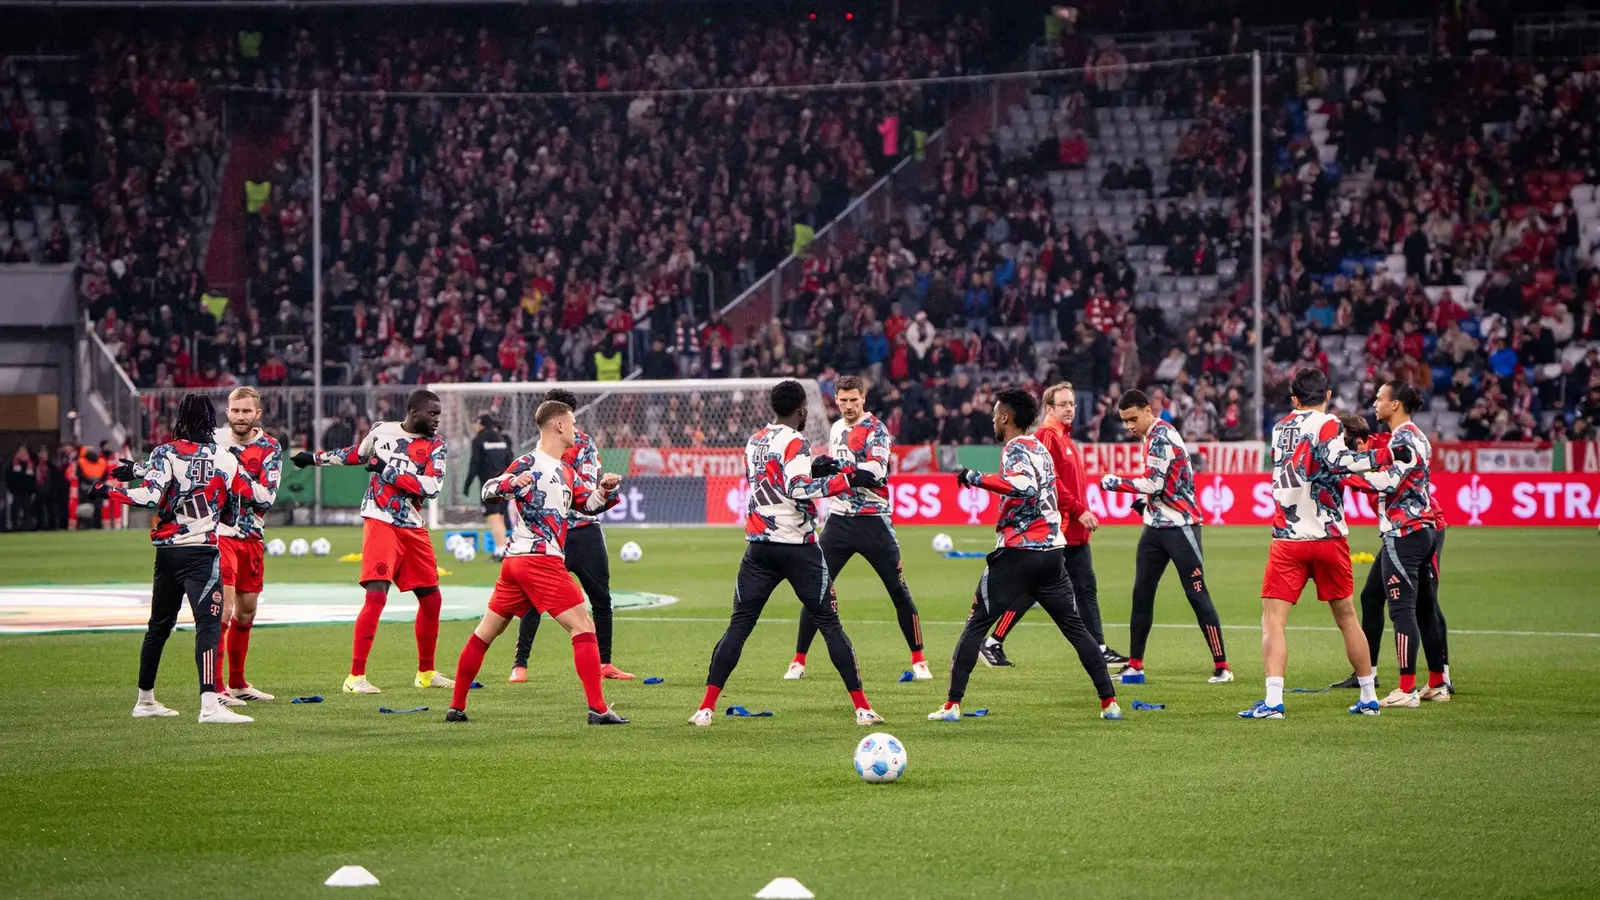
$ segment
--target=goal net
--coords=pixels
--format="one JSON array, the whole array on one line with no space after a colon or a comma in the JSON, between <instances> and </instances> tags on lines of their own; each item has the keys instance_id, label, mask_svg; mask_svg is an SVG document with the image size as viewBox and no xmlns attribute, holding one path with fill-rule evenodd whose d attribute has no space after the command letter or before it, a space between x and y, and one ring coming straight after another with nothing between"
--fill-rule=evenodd
<instances>
[{"instance_id":1,"label":"goal net","mask_svg":"<svg viewBox=\"0 0 1600 900\"><path fill-rule=\"evenodd\" d=\"M430 509L431 527L480 527L483 521L478 484L463 494L476 424L482 414L490 414L510 441L514 456L531 451L538 441L535 413L549 389L568 389L579 399L576 415L579 428L590 435L601 454L605 470L625 477L622 501L604 519L615 524L696 524L723 519L707 515L708 503L719 508L743 474L743 450L750 435L773 419L767 394L781 379L691 379L654 381L472 383L429 385L443 401L441 433L448 445L448 483ZM809 400L806 437L823 453L829 423L820 388L814 379L801 380Z\"/></svg>"}]
</instances>

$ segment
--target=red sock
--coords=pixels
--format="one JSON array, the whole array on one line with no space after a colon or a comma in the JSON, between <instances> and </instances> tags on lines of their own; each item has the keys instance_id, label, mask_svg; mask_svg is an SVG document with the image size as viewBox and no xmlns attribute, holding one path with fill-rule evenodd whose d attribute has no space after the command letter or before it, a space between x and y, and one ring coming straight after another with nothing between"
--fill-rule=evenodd
<instances>
[{"instance_id":1,"label":"red sock","mask_svg":"<svg viewBox=\"0 0 1600 900\"><path fill-rule=\"evenodd\" d=\"M603 693L600 661L596 634L591 632L573 634L571 638L575 668L582 684L587 704L592 711L603 713L608 709Z\"/></svg>"},{"instance_id":2,"label":"red sock","mask_svg":"<svg viewBox=\"0 0 1600 900\"><path fill-rule=\"evenodd\" d=\"M472 684L481 668L489 644L483 640L474 632L469 638L458 659L451 707L465 712L469 692Z\"/></svg>"},{"instance_id":3,"label":"red sock","mask_svg":"<svg viewBox=\"0 0 1600 900\"><path fill-rule=\"evenodd\" d=\"M1113 696L1101 699L1102 710L1117 702L1114 695Z\"/></svg>"},{"instance_id":4,"label":"red sock","mask_svg":"<svg viewBox=\"0 0 1600 900\"><path fill-rule=\"evenodd\" d=\"M925 663L925 653L921 650L915 650L911 652L911 659L914 665L918 664Z\"/></svg>"},{"instance_id":5,"label":"red sock","mask_svg":"<svg viewBox=\"0 0 1600 900\"><path fill-rule=\"evenodd\" d=\"M1228 663L1225 661L1219 661L1215 663L1215 668L1221 670L1230 668Z\"/></svg>"},{"instance_id":6,"label":"red sock","mask_svg":"<svg viewBox=\"0 0 1600 900\"><path fill-rule=\"evenodd\" d=\"M1443 687L1445 680L1443 672L1438 672L1430 671L1428 675L1428 687L1433 688Z\"/></svg>"},{"instance_id":7,"label":"red sock","mask_svg":"<svg viewBox=\"0 0 1600 900\"><path fill-rule=\"evenodd\" d=\"M706 691L702 703L700 709L715 709L716 704L722 690L720 687L707 684Z\"/></svg>"},{"instance_id":8,"label":"red sock","mask_svg":"<svg viewBox=\"0 0 1600 900\"><path fill-rule=\"evenodd\" d=\"M1401 674L1399 677L1399 688L1402 692L1411 693L1415 688L1415 683L1416 679L1415 674Z\"/></svg>"},{"instance_id":9,"label":"red sock","mask_svg":"<svg viewBox=\"0 0 1600 900\"><path fill-rule=\"evenodd\" d=\"M856 709L870 709L870 705L868 702L863 690L857 689L849 692L850 697Z\"/></svg>"},{"instance_id":10,"label":"red sock","mask_svg":"<svg viewBox=\"0 0 1600 900\"><path fill-rule=\"evenodd\" d=\"M364 676L368 657L371 651L379 625L379 619L386 603L386 591L368 591L362 608L355 623L352 654L351 676Z\"/></svg>"},{"instance_id":11,"label":"red sock","mask_svg":"<svg viewBox=\"0 0 1600 900\"><path fill-rule=\"evenodd\" d=\"M948 710L955 707L959 705L957 701L948 701L948 700L944 703L943 708Z\"/></svg>"},{"instance_id":12,"label":"red sock","mask_svg":"<svg viewBox=\"0 0 1600 900\"><path fill-rule=\"evenodd\" d=\"M245 667L252 627L252 625L235 622L230 627L227 652L228 666L228 685L233 688L244 688L248 683L245 677Z\"/></svg>"},{"instance_id":13,"label":"red sock","mask_svg":"<svg viewBox=\"0 0 1600 900\"><path fill-rule=\"evenodd\" d=\"M796 653L794 657L793 662L804 666L806 663L806 658L807 654L803 653Z\"/></svg>"},{"instance_id":14,"label":"red sock","mask_svg":"<svg viewBox=\"0 0 1600 900\"><path fill-rule=\"evenodd\" d=\"M215 657L215 669L213 675L213 682L219 691L223 690L225 684L223 677L225 652L229 640L230 626L225 620L221 625Z\"/></svg>"},{"instance_id":15,"label":"red sock","mask_svg":"<svg viewBox=\"0 0 1600 900\"><path fill-rule=\"evenodd\" d=\"M1142 658L1130 658L1128 662L1128 667L1136 669L1143 669L1143 662Z\"/></svg>"},{"instance_id":16,"label":"red sock","mask_svg":"<svg viewBox=\"0 0 1600 900\"><path fill-rule=\"evenodd\" d=\"M436 647L439 628L442 599L437 588L424 588L417 591L418 611L414 627L418 658L418 672L434 671Z\"/></svg>"}]
</instances>

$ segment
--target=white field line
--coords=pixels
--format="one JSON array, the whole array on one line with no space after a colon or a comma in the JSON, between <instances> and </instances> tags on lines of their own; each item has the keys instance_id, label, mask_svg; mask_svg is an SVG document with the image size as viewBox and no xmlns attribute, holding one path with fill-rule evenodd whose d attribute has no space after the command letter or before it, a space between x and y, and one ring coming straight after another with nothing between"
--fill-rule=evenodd
<instances>
[{"instance_id":1,"label":"white field line","mask_svg":"<svg viewBox=\"0 0 1600 900\"><path fill-rule=\"evenodd\" d=\"M1600 639L1600 632L1558 632L1515 630L1472 630L1450 628L1449 635L1560 638ZM633 622L686 623L727 623L727 618L701 617L633 616L619 609L615 617ZM1287 631L1338 632L1338 628L1331 626L1299 626L1289 625ZM850 626L865 625L899 625L896 620L851 620ZM965 622L922 620L922 626L949 627L963 627ZM760 621L764 623L797 624L799 619L763 616ZM1171 629L1192 629L1198 627L1192 624L1156 623L1151 627ZM1259 625L1223 625L1223 629L1259 632ZM1021 622L1019 626L1054 627L1053 623ZM1128 623L1103 623L1106 628L1126 628Z\"/></svg>"}]
</instances>

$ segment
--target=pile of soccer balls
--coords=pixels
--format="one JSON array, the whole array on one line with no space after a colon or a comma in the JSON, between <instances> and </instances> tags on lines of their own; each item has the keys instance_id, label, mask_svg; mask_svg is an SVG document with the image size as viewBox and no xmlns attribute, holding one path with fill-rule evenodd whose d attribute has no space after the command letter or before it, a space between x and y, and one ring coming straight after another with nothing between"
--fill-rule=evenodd
<instances>
[{"instance_id":1,"label":"pile of soccer balls","mask_svg":"<svg viewBox=\"0 0 1600 900\"><path fill-rule=\"evenodd\" d=\"M268 541L265 547L265 551L268 556L282 556L286 553L291 556L303 557L309 554L317 556L327 556L331 551L331 544L326 538L318 538L308 543L305 539L298 538L286 545L281 539L275 539Z\"/></svg>"},{"instance_id":2,"label":"pile of soccer balls","mask_svg":"<svg viewBox=\"0 0 1600 900\"><path fill-rule=\"evenodd\" d=\"M453 534L446 538L445 547L454 557L457 561L465 563L475 559L477 550L475 540L463 534Z\"/></svg>"}]
</instances>

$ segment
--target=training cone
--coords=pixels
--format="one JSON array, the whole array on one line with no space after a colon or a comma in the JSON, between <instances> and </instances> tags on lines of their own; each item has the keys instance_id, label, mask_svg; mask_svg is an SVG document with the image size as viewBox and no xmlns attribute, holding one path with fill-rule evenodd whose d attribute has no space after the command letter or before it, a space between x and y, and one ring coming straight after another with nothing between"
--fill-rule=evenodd
<instances>
[{"instance_id":1,"label":"training cone","mask_svg":"<svg viewBox=\"0 0 1600 900\"><path fill-rule=\"evenodd\" d=\"M816 896L801 884L797 879L790 877L780 877L773 880L754 896L760 900L812 900Z\"/></svg>"},{"instance_id":2,"label":"training cone","mask_svg":"<svg viewBox=\"0 0 1600 900\"><path fill-rule=\"evenodd\" d=\"M375 886L379 885L378 879L362 866L352 865L347 865L341 867L324 882L325 886L342 887L354 887Z\"/></svg>"}]
</instances>

